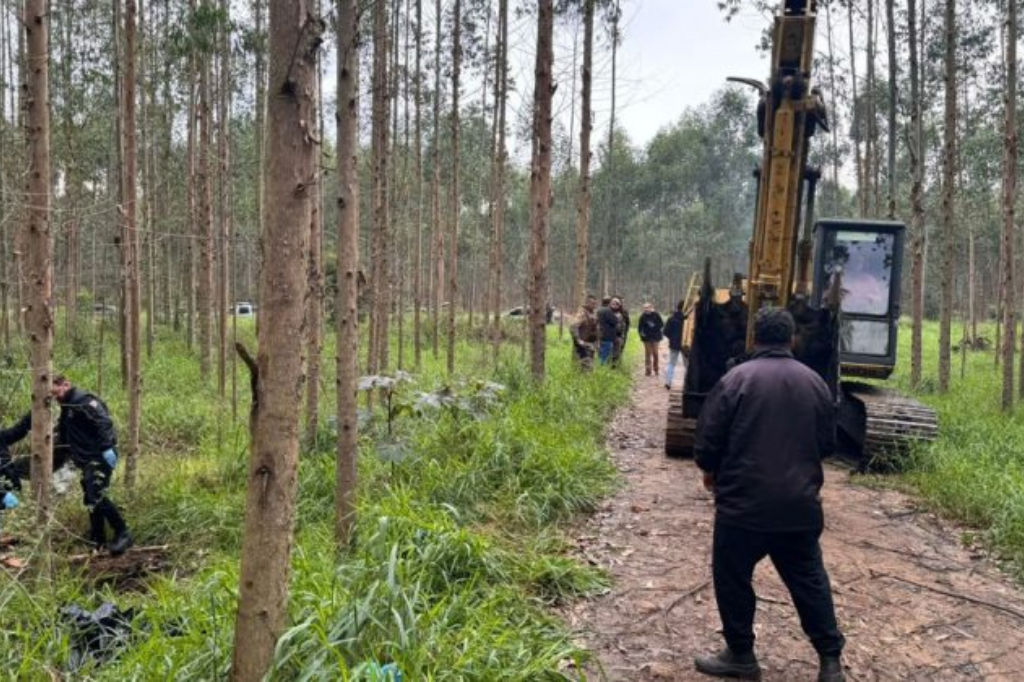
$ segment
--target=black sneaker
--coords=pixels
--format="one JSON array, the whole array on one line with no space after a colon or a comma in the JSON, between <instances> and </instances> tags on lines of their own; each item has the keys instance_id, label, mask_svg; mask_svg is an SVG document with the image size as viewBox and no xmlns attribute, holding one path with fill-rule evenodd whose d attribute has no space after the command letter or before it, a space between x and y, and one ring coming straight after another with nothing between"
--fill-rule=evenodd
<instances>
[{"instance_id":1,"label":"black sneaker","mask_svg":"<svg viewBox=\"0 0 1024 682\"><path fill-rule=\"evenodd\" d=\"M118 556L124 554L130 547L134 545L134 541L130 533L126 530L121 532L107 548L112 556Z\"/></svg>"},{"instance_id":2,"label":"black sneaker","mask_svg":"<svg viewBox=\"0 0 1024 682\"><path fill-rule=\"evenodd\" d=\"M841 660L839 656L820 656L820 667L818 677L818 682L845 682L845 676Z\"/></svg>"},{"instance_id":3,"label":"black sneaker","mask_svg":"<svg viewBox=\"0 0 1024 682\"><path fill-rule=\"evenodd\" d=\"M727 647L717 654L695 658L695 669L704 674L716 677L729 677L750 680L759 680L761 676L761 670L753 651L742 654L736 654Z\"/></svg>"}]
</instances>

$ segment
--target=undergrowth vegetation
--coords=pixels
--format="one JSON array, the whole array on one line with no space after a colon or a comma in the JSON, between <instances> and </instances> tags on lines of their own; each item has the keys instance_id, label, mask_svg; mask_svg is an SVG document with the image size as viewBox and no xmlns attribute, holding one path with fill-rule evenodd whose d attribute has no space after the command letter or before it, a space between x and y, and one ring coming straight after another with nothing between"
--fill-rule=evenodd
<instances>
[{"instance_id":1,"label":"undergrowth vegetation","mask_svg":"<svg viewBox=\"0 0 1024 682\"><path fill-rule=\"evenodd\" d=\"M1000 405L1002 369L996 367L992 349L953 354L950 391L944 395L937 394L937 372L938 324L925 323L923 336L923 379L921 389L915 393L910 386L910 325L901 324L898 370L892 381L893 386L914 395L938 411L940 436L936 442L916 451L913 466L903 478L934 508L978 530L973 536L982 540L1006 559L1019 577L1024 577L1024 411L1019 407L1009 414L1002 412ZM996 337L994 325L981 327L979 333L991 341ZM955 343L961 329L955 328Z\"/></svg>"},{"instance_id":2,"label":"undergrowth vegetation","mask_svg":"<svg viewBox=\"0 0 1024 682\"><path fill-rule=\"evenodd\" d=\"M605 575L569 559L559 525L593 506L615 485L615 472L602 446L604 421L629 396L629 372L603 369L581 376L570 363L569 342L551 329L548 380L539 388L530 379L520 347L508 345L498 360L478 342L462 341L458 350L466 374L447 384L443 374L444 359L425 351L423 371L395 385L389 415L379 391L374 410L362 415L357 539L339 559L334 548L334 397L325 389L318 437L303 447L290 605L290 627L278 645L274 679L382 679L391 663L408 679L562 679L561 671L586 655L545 607L606 588ZM115 581L102 584L68 556L85 552L80 536L87 524L74 483L59 502L54 532L55 579L47 584L0 570L0 671L14 679L39 679L68 673L76 642L59 609L73 603L92 610L106 600L132 610L132 630L114 656L90 660L72 674L76 679L220 679L230 664L246 476L248 380L241 365L237 370L238 409L203 380L183 343L159 338L153 357L145 361L144 450L137 489L129 495L118 474L112 494L122 504L140 546L168 546L167 570L126 585ZM59 342L58 363L81 387L98 388L96 338ZM126 407L117 369L116 345L104 353L103 395L123 428ZM17 554L31 560L34 510L29 502L3 519L5 531L23 539ZM4 390L3 423L8 424L27 403L27 380ZM325 361L323 387L333 389L333 366ZM252 348L252 328L242 330Z\"/></svg>"}]
</instances>

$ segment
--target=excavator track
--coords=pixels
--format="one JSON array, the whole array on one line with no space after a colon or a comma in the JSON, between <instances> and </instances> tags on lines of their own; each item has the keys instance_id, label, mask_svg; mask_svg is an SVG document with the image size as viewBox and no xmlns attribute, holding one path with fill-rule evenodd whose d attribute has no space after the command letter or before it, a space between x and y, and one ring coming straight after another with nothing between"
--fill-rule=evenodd
<instances>
[{"instance_id":1,"label":"excavator track","mask_svg":"<svg viewBox=\"0 0 1024 682\"><path fill-rule=\"evenodd\" d=\"M670 392L665 435L665 452L668 457L692 457L696 425L696 419L683 417L683 389L674 389Z\"/></svg>"},{"instance_id":2,"label":"excavator track","mask_svg":"<svg viewBox=\"0 0 1024 682\"><path fill-rule=\"evenodd\" d=\"M856 420L861 424L854 428L861 433L850 433L851 420L840 414L840 426L854 442L859 441L858 462L862 469L886 468L899 465L899 458L905 455L913 443L934 441L938 434L938 419L934 410L913 399L894 391L877 386L858 382L844 382L842 386L845 402L857 413Z\"/></svg>"}]
</instances>

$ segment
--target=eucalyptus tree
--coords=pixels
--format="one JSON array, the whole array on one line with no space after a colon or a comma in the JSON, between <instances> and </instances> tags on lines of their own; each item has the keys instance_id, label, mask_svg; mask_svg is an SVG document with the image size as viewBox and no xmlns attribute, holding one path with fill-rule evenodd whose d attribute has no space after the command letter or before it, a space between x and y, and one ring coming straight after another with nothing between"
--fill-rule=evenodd
<instances>
[{"instance_id":1,"label":"eucalyptus tree","mask_svg":"<svg viewBox=\"0 0 1024 682\"><path fill-rule=\"evenodd\" d=\"M1014 275L1014 244L1016 237L1015 216L1018 150L1016 107L1017 81L1017 0L1008 0L1005 23L1006 29L1005 55L1006 85L1003 96L1004 114L1003 132L1005 143L1002 191L1003 224L1002 239L1003 308L1002 377L1001 406L1007 411L1012 408L1014 397L1013 385L1016 318ZM947 293L947 281L943 279L943 329L947 335L945 339L948 346ZM947 40L951 40L950 33L954 30L953 0L947 0ZM951 241L945 245L944 258L952 258L952 219L949 215L948 233L944 236ZM944 349L940 341L940 351L947 354L939 359L945 359L948 383L948 347ZM952 59L948 54L951 48L947 45L947 69ZM948 283L948 296L952 297L952 283ZM944 213L952 208L944 205ZM952 267L944 261L944 267Z\"/></svg>"},{"instance_id":2,"label":"eucalyptus tree","mask_svg":"<svg viewBox=\"0 0 1024 682\"><path fill-rule=\"evenodd\" d=\"M258 359L248 358L253 384L253 405L250 417L251 444L231 680L262 679L270 669L277 639L286 623L290 554L293 543L299 443L299 421L304 375L302 332L309 239L308 229L294 230L295 225L309 226L314 195L307 182L315 173L318 143L309 133L309 123L316 115L315 86L316 64L324 26L304 5L287 0L269 1L269 90L276 95L268 100L267 162L265 179L266 223L261 242L273 257L264 261L260 277L261 323L258 330Z\"/></svg>"}]
</instances>

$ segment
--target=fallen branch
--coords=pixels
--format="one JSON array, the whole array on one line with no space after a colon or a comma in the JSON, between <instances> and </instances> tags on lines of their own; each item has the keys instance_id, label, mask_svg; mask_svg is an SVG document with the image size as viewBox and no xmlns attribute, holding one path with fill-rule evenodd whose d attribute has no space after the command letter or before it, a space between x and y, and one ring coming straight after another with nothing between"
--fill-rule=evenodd
<instances>
[{"instance_id":1,"label":"fallen branch","mask_svg":"<svg viewBox=\"0 0 1024 682\"><path fill-rule=\"evenodd\" d=\"M169 551L170 545L165 545L133 547L123 556L127 556L133 554L141 554L165 552ZM102 558L109 559L113 555L95 552L90 553L71 555L65 558L70 562L86 562L92 559Z\"/></svg>"},{"instance_id":2,"label":"fallen branch","mask_svg":"<svg viewBox=\"0 0 1024 682\"><path fill-rule=\"evenodd\" d=\"M1004 605L981 598L944 589L898 576L883 572L872 571L872 577L881 577L911 585L948 597L987 607L1016 617L1024 621L1024 612L1018 610L1012 607Z\"/></svg>"},{"instance_id":3,"label":"fallen branch","mask_svg":"<svg viewBox=\"0 0 1024 682\"><path fill-rule=\"evenodd\" d=\"M693 595L707 587L711 582L710 580L706 580L701 583L688 590L674 600L664 611L666 615L670 612L685 599Z\"/></svg>"}]
</instances>

